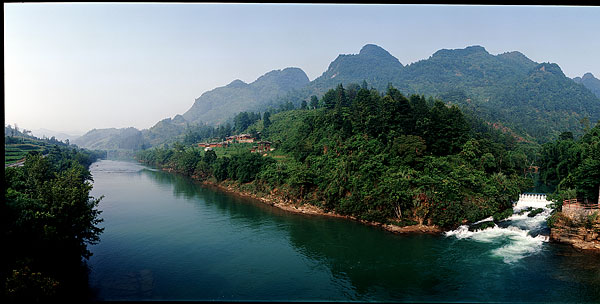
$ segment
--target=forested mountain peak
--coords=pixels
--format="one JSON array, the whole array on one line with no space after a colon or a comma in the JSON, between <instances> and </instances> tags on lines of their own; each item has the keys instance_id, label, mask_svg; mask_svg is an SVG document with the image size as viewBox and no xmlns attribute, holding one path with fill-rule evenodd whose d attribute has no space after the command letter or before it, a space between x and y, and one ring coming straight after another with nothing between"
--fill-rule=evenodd
<instances>
[{"instance_id":1,"label":"forested mountain peak","mask_svg":"<svg viewBox=\"0 0 600 304\"><path fill-rule=\"evenodd\" d=\"M177 123L181 124L186 123L186 121L184 117L182 115L178 114L174 117L173 117L172 121L175 123Z\"/></svg>"},{"instance_id":2,"label":"forested mountain peak","mask_svg":"<svg viewBox=\"0 0 600 304\"><path fill-rule=\"evenodd\" d=\"M341 83L346 84L353 82L361 82L365 80L370 84L376 86L387 84L390 78L393 78L400 73L404 67L398 59L382 48L373 44L367 44L360 50L359 54L340 54L329 66L327 70L321 76L314 80L311 86L318 91L324 91Z\"/></svg>"},{"instance_id":3,"label":"forested mountain peak","mask_svg":"<svg viewBox=\"0 0 600 304\"><path fill-rule=\"evenodd\" d=\"M581 77L574 77L573 80L577 83L582 83L583 81L590 80L597 80L599 79L595 78L593 74L589 72L587 72Z\"/></svg>"},{"instance_id":4,"label":"forested mountain peak","mask_svg":"<svg viewBox=\"0 0 600 304\"><path fill-rule=\"evenodd\" d=\"M595 78L593 74L588 72L583 75L583 77L577 77L573 78L573 79L576 83L581 84L591 91L593 93L598 97L600 98L600 80L596 78Z\"/></svg>"},{"instance_id":5,"label":"forested mountain peak","mask_svg":"<svg viewBox=\"0 0 600 304\"><path fill-rule=\"evenodd\" d=\"M477 45L469 46L463 49L443 49L439 50L432 55L429 59L443 59L449 56L471 56L475 55L480 56L490 55L484 47Z\"/></svg>"},{"instance_id":6,"label":"forested mountain peak","mask_svg":"<svg viewBox=\"0 0 600 304\"><path fill-rule=\"evenodd\" d=\"M340 54L329 66L328 70L323 74L327 74L328 72L337 70L344 65L366 63L372 63L376 64L376 66L384 64L391 64L397 67L401 67L403 66L397 58L393 56L387 51L379 46L372 44L367 44L361 48L358 54Z\"/></svg>"},{"instance_id":7,"label":"forested mountain peak","mask_svg":"<svg viewBox=\"0 0 600 304\"><path fill-rule=\"evenodd\" d=\"M537 65L534 69L530 71L530 75L534 74L547 73L552 74L558 76L565 77L565 76L561 68L555 63L544 62Z\"/></svg>"},{"instance_id":8,"label":"forested mountain peak","mask_svg":"<svg viewBox=\"0 0 600 304\"><path fill-rule=\"evenodd\" d=\"M498 59L502 60L508 64L518 65L519 66L523 69L525 70L529 70L533 68L537 63L533 61L527 57L523 54L517 51L510 51L512 52L508 52L497 55Z\"/></svg>"},{"instance_id":9,"label":"forested mountain peak","mask_svg":"<svg viewBox=\"0 0 600 304\"><path fill-rule=\"evenodd\" d=\"M518 51L508 51L510 52L505 52L498 55L498 56L503 57L516 59L520 59L531 62L534 62L532 61L522 53Z\"/></svg>"},{"instance_id":10,"label":"forested mountain peak","mask_svg":"<svg viewBox=\"0 0 600 304\"><path fill-rule=\"evenodd\" d=\"M365 56L377 58L384 60L388 60L393 61L400 63L398 59L390 54L389 52L379 46L378 46L374 44L367 44L361 48L358 55L365 57Z\"/></svg>"},{"instance_id":11,"label":"forested mountain peak","mask_svg":"<svg viewBox=\"0 0 600 304\"><path fill-rule=\"evenodd\" d=\"M188 111L183 114L184 118L191 123L200 123L202 122L214 124L222 123L240 111L249 110L256 110L264 107L264 104L269 102L279 96L283 96L292 90L306 86L309 82L308 76L300 68L290 67L282 70L273 70L261 76L252 83L247 84L240 80L235 80L226 86L216 88L206 92L196 99L193 105Z\"/></svg>"},{"instance_id":12,"label":"forested mountain peak","mask_svg":"<svg viewBox=\"0 0 600 304\"><path fill-rule=\"evenodd\" d=\"M517 54L509 54L502 56L496 56L489 54L482 46L470 46L463 49L443 49L436 52L428 59L422 60L408 65L403 74L392 82L404 92L431 95L441 95L458 90L464 90L470 99L476 96L468 91L475 89L478 95L493 86L503 86L509 78L516 76L526 76L531 67L536 65L532 62L528 67L526 61ZM490 96L482 96L484 100Z\"/></svg>"},{"instance_id":13,"label":"forested mountain peak","mask_svg":"<svg viewBox=\"0 0 600 304\"><path fill-rule=\"evenodd\" d=\"M247 86L248 84L239 79L236 79L226 86L226 87L235 88L239 88Z\"/></svg>"},{"instance_id":14,"label":"forested mountain peak","mask_svg":"<svg viewBox=\"0 0 600 304\"><path fill-rule=\"evenodd\" d=\"M289 67L282 70L274 70L267 73L259 77L257 80L249 85L256 86L261 86L273 84L278 86L282 89L288 91L286 90L296 89L301 87L309 83L309 78L302 69L294 67Z\"/></svg>"},{"instance_id":15,"label":"forested mountain peak","mask_svg":"<svg viewBox=\"0 0 600 304\"><path fill-rule=\"evenodd\" d=\"M585 73L582 78L582 80L595 79L597 80L592 73L588 72L589 73Z\"/></svg>"},{"instance_id":16,"label":"forested mountain peak","mask_svg":"<svg viewBox=\"0 0 600 304\"><path fill-rule=\"evenodd\" d=\"M76 145L90 149L104 149L108 150L119 149L125 149L138 150L144 148L144 139L141 131L133 127L126 128L121 128L93 129L82 136L72 141Z\"/></svg>"}]
</instances>

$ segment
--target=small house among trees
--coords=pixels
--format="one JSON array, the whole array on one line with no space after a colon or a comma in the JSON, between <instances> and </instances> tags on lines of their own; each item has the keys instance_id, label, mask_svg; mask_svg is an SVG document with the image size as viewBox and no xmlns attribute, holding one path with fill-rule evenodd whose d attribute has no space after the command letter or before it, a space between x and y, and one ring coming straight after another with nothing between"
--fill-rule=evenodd
<instances>
[{"instance_id":1,"label":"small house among trees","mask_svg":"<svg viewBox=\"0 0 600 304\"><path fill-rule=\"evenodd\" d=\"M252 153L256 152L259 153L267 152L272 151L271 146L272 143L268 141L259 141L258 143L257 141L257 146L254 146L251 150Z\"/></svg>"},{"instance_id":2,"label":"small house among trees","mask_svg":"<svg viewBox=\"0 0 600 304\"><path fill-rule=\"evenodd\" d=\"M211 143L198 143L198 147L210 148L221 147L227 147L229 143L227 142L215 142Z\"/></svg>"},{"instance_id":3,"label":"small house among trees","mask_svg":"<svg viewBox=\"0 0 600 304\"><path fill-rule=\"evenodd\" d=\"M539 172L539 166L530 166L524 170L526 174L527 173L538 174Z\"/></svg>"},{"instance_id":4,"label":"small house among trees","mask_svg":"<svg viewBox=\"0 0 600 304\"><path fill-rule=\"evenodd\" d=\"M226 142L231 143L231 142L246 143L253 143L255 139L251 134L240 134L236 135L230 136L226 138Z\"/></svg>"}]
</instances>

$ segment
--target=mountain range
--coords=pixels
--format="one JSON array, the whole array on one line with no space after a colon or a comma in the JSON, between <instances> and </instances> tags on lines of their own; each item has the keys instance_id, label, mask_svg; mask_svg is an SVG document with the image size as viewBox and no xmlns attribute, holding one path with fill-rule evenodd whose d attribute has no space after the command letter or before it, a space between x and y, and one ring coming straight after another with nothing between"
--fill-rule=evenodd
<instances>
[{"instance_id":1,"label":"mountain range","mask_svg":"<svg viewBox=\"0 0 600 304\"><path fill-rule=\"evenodd\" d=\"M32 135L33 135L39 138L44 138L44 137L48 138L55 137L56 140L63 141L67 139L71 141L81 136L81 134L75 135L72 134L76 132L68 132L70 133L65 132L55 131L43 128L39 128L41 129L32 130Z\"/></svg>"},{"instance_id":2,"label":"mountain range","mask_svg":"<svg viewBox=\"0 0 600 304\"><path fill-rule=\"evenodd\" d=\"M82 136L70 142L79 146L90 149L107 150L117 150L121 149L126 150L139 150L147 147L146 140L141 131L132 127L127 128L121 128L93 129Z\"/></svg>"},{"instance_id":3,"label":"mountain range","mask_svg":"<svg viewBox=\"0 0 600 304\"><path fill-rule=\"evenodd\" d=\"M495 125L510 129L529 141L544 142L556 138L561 132L571 131L577 134L583 130L582 119L587 118L593 123L600 118L599 80L589 73L580 78L569 79L556 63L536 63L517 50L497 55L490 54L481 46L470 46L463 49L441 49L428 58L408 65L403 65L399 60L384 49L374 44L367 44L356 54L343 54L338 56L321 76L311 82L300 68L289 68L268 72L250 84L236 79L229 84L203 93L186 113L160 121L150 129L141 131L144 143L138 146L151 146L172 140L185 131L187 125L200 124L218 125L227 122L237 113L244 111L262 112L281 103L291 102L297 104L313 95L319 96L340 84L345 86L367 82L369 86L384 91L390 83L406 95L417 94L441 99L447 103L456 104ZM92 147L87 134L73 142L84 147ZM118 139L100 140L101 130L93 130L95 141L118 143ZM107 129L106 137L120 136L113 130ZM97 148L102 148L103 144L93 144Z\"/></svg>"}]
</instances>

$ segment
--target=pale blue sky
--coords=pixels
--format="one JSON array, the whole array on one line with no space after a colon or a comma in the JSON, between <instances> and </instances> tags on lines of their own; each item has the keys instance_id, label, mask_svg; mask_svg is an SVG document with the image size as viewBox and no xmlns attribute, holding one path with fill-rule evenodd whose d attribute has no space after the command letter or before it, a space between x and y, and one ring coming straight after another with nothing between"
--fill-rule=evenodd
<instances>
[{"instance_id":1,"label":"pale blue sky","mask_svg":"<svg viewBox=\"0 0 600 304\"><path fill-rule=\"evenodd\" d=\"M126 127L149 128L161 119L184 113L203 92L227 84L237 78L249 83L268 71L292 66L302 68L311 80L321 75L338 54L355 54L364 44L373 43L384 48L405 64L428 58L439 49L463 48L470 45L483 45L492 55L517 50L536 62L556 62L568 77L576 77L590 71L600 79L600 7L514 6L365 5L327 5L203 4L25 4L4 4L5 98L5 124L17 123L27 129L47 128L52 130L83 133L93 128Z\"/></svg>"}]
</instances>

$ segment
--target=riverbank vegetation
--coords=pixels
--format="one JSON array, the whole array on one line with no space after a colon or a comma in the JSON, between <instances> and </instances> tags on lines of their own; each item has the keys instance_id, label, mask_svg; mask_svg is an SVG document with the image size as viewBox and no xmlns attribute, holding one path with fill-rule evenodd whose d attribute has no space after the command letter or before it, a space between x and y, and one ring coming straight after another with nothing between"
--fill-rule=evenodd
<instances>
[{"instance_id":1,"label":"riverbank vegetation","mask_svg":"<svg viewBox=\"0 0 600 304\"><path fill-rule=\"evenodd\" d=\"M281 196L298 202L312 204L327 210L365 220L386 223L414 221L448 228L494 215L512 207L512 203L522 191L532 186L531 179L524 176L529 160L526 152L511 134L505 134L480 120L464 113L457 106L448 106L441 101L416 95L406 97L390 85L384 94L370 88L365 83L345 88L341 85L329 91L319 101L312 98L297 109L264 114L262 119L248 125L246 132L252 130L260 132L261 138L271 141L276 149L288 157L276 158L246 151L218 157L214 151L202 151L196 147L181 144L142 151L136 157L144 163L173 170L200 179L218 182L235 180L247 189L262 193L277 193ZM189 138L199 139L191 130Z\"/></svg>"},{"instance_id":2,"label":"riverbank vegetation","mask_svg":"<svg viewBox=\"0 0 600 304\"><path fill-rule=\"evenodd\" d=\"M587 129L584 135L575 140L571 132L564 132L558 140L546 143L542 145L540 155L540 178L547 184L552 185L557 188L552 197L556 201L559 208L563 200L576 198L581 201L586 201L594 204L598 200L600 181L600 122L595 127Z\"/></svg>"},{"instance_id":3,"label":"riverbank vegetation","mask_svg":"<svg viewBox=\"0 0 600 304\"><path fill-rule=\"evenodd\" d=\"M556 187L554 193L549 196L555 203L555 209L546 222L551 229L551 238L560 242L569 243L578 248L585 249L600 250L600 222L598 209L571 208L568 212L563 209L563 201L576 199L578 203L591 204L598 203L600 188L600 122L595 127L586 130L585 134L576 140L570 132L563 133L558 140L544 144L541 150L541 178L547 183Z\"/></svg>"},{"instance_id":4,"label":"riverbank vegetation","mask_svg":"<svg viewBox=\"0 0 600 304\"><path fill-rule=\"evenodd\" d=\"M6 167L4 180L5 190L0 212L2 226L1 230L4 258L0 272L2 297L10 302L45 302L57 300L86 300L87 284L87 268L82 261L92 255L86 245L97 243L102 229L97 225L102 221L97 206L100 200L89 196L92 186L92 178L87 167L104 154L97 152L93 152L66 145L47 145L44 156L38 152L29 153L25 158L23 166Z\"/></svg>"}]
</instances>

